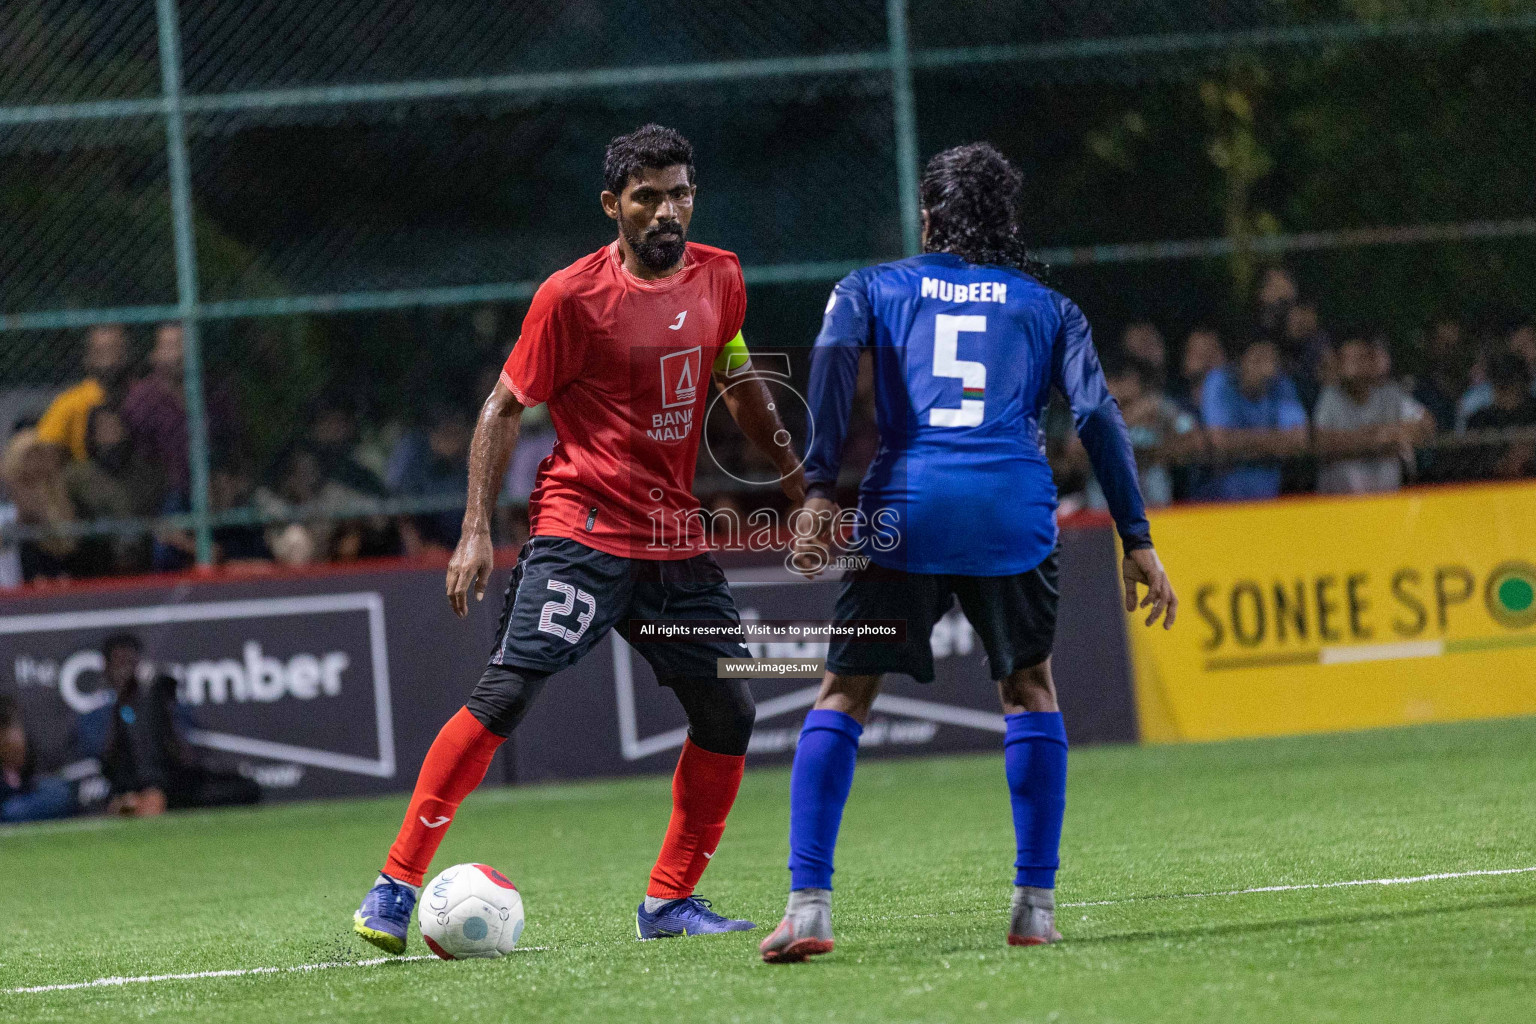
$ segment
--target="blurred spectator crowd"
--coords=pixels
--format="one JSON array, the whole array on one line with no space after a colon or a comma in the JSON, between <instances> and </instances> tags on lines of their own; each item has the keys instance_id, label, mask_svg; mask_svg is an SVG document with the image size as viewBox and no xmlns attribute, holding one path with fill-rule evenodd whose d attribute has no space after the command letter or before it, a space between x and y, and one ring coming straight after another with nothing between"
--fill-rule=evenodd
<instances>
[{"instance_id":1,"label":"blurred spectator crowd","mask_svg":"<svg viewBox=\"0 0 1536 1024\"><path fill-rule=\"evenodd\" d=\"M1474 334L1453 317L1429 324L1418 344L1398 349L1415 357L1411 373L1400 372L1385 334L1368 326L1326 323L1284 267L1271 267L1264 273L1253 313L1238 327L1197 326L1172 347L1156 324L1138 321L1098 343L1108 382L1130 428L1148 503L1267 499L1283 493L1361 493L1389 491L1411 483L1536 476L1536 328L1528 319ZM181 569L193 564L195 545L187 520L191 480L181 325L165 322L140 341L141 361L124 326L104 323L87 331L78 380L51 398L39 415L18 417L0 453L0 584ZM486 363L456 401L426 402L413 416L366 424L345 390L315 398L276 455L259 461L244 446L234 384L211 372L205 382L215 558L222 565L252 569L450 550L458 538L475 404L492 387L499 364ZM708 421L698 480L707 508L737 510L772 499L771 473L723 416ZM522 439L505 483L497 541L517 545L526 537L526 516L515 506L530 492L537 466L554 444L543 408L525 412ZM1041 426L1066 510L1104 505L1067 409L1055 404ZM877 451L868 366L861 378L844 464L851 484Z\"/></svg>"},{"instance_id":2,"label":"blurred spectator crowd","mask_svg":"<svg viewBox=\"0 0 1536 1024\"><path fill-rule=\"evenodd\" d=\"M1128 324L1115 344L1098 343L1108 382L1130 429L1147 502L1260 500L1288 493L1358 494L1391 491L1412 483L1509 479L1536 476L1536 324L1528 320L1503 324L1475 338L1453 317L1431 323L1417 348L1415 373L1398 372L1385 334L1366 325L1325 325L1288 270L1273 266L1263 276L1255 315L1239 331L1225 333L1213 326L1196 326L1173 352L1155 324ZM1053 408L1044 427L1064 506L1103 507L1103 500L1065 408Z\"/></svg>"},{"instance_id":3,"label":"blurred spectator crowd","mask_svg":"<svg viewBox=\"0 0 1536 1024\"><path fill-rule=\"evenodd\" d=\"M18 418L0 453L0 585L184 569L195 563L195 541L184 515L190 511L191 473L183 362L183 330L176 322L156 326L137 374L129 334L121 324L97 324L85 336L79 381L53 396L39 416ZM362 436L355 405L344 391L321 395L310 405L288 444L263 467L247 452L231 384L210 373L204 389L211 464L209 492L216 562L253 571L273 564L298 565L450 550L457 541L467 481L467 456L473 426L471 401L429 403L415 415ZM543 410L530 410L525 419L523 445L507 475L507 498L527 497L538 462L552 449L553 437ZM499 524L502 543L519 543L527 522L509 509ZM147 519L160 519L156 529L145 531Z\"/></svg>"}]
</instances>

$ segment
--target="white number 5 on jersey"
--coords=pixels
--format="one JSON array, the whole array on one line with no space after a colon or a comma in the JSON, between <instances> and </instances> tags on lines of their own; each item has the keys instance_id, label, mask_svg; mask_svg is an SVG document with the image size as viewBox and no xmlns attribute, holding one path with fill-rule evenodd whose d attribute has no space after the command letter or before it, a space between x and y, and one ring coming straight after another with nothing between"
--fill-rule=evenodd
<instances>
[{"instance_id":1,"label":"white number 5 on jersey","mask_svg":"<svg viewBox=\"0 0 1536 1024\"><path fill-rule=\"evenodd\" d=\"M970 427L980 425L984 420L986 368L982 362L958 359L958 341L960 332L985 333L986 317L982 315L963 315L937 314L935 318L932 374L936 377L958 378L962 381L963 397L959 408L930 408L929 425L943 427Z\"/></svg>"}]
</instances>

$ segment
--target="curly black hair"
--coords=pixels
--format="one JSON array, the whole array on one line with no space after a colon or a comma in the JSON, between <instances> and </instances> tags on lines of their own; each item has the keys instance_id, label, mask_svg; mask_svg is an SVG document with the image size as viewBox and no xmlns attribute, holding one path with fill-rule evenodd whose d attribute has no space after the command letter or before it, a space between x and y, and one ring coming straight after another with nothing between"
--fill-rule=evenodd
<instances>
[{"instance_id":1,"label":"curly black hair","mask_svg":"<svg viewBox=\"0 0 1536 1024\"><path fill-rule=\"evenodd\" d=\"M611 140L606 150L604 164L604 178L605 188L616 195L620 195L631 178L639 178L645 169L661 169L680 164L686 165L689 184L696 184L693 147L690 142L676 130L651 123Z\"/></svg>"},{"instance_id":2,"label":"curly black hair","mask_svg":"<svg viewBox=\"0 0 1536 1024\"><path fill-rule=\"evenodd\" d=\"M973 264L997 265L1020 270L1042 280L1048 268L1031 254L1021 236L1016 204L1023 187L1023 176L992 144L980 142L950 148L935 155L927 164L920 186L921 204L929 216L925 252L949 252Z\"/></svg>"}]
</instances>

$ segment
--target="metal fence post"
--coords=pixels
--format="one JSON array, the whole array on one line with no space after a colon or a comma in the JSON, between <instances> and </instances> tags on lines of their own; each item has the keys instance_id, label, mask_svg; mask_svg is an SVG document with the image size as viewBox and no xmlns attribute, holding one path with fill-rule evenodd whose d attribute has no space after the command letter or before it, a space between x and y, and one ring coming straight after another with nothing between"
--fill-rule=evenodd
<instances>
[{"instance_id":1,"label":"metal fence post","mask_svg":"<svg viewBox=\"0 0 1536 1024\"><path fill-rule=\"evenodd\" d=\"M917 135L907 13L907 0L887 0L888 37L891 59L894 127L895 132L897 172L903 248L906 255L915 255L921 251L921 235L918 188L919 174Z\"/></svg>"},{"instance_id":2,"label":"metal fence post","mask_svg":"<svg viewBox=\"0 0 1536 1024\"><path fill-rule=\"evenodd\" d=\"M182 99L181 44L176 0L157 0L158 34L178 290L178 310L184 337L184 395L188 430L190 503L195 532L197 564L209 566L213 559L209 499L209 453L198 313L198 281L189 166Z\"/></svg>"}]
</instances>

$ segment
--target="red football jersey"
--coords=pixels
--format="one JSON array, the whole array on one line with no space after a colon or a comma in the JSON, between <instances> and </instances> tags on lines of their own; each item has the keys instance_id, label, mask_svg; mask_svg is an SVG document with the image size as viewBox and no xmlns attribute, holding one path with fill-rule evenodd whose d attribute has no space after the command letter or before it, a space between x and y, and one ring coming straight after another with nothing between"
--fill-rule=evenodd
<instances>
[{"instance_id":1,"label":"red football jersey","mask_svg":"<svg viewBox=\"0 0 1536 1024\"><path fill-rule=\"evenodd\" d=\"M691 521L699 509L692 487L712 367L721 348L742 329L747 297L738 258L731 252L688 242L683 269L665 279L645 281L623 269L617 241L551 276L536 293L500 379L525 407L547 402L557 438L553 453L541 464L530 504L531 535L569 538L608 553L631 558L682 559L706 550L700 530Z\"/></svg>"}]
</instances>

